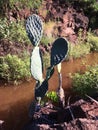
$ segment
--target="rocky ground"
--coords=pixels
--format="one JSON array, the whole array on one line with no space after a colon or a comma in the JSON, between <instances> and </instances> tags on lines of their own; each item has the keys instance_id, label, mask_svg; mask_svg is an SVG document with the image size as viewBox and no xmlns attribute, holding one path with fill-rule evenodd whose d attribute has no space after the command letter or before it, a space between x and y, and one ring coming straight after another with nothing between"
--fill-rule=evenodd
<instances>
[{"instance_id":1,"label":"rocky ground","mask_svg":"<svg viewBox=\"0 0 98 130\"><path fill-rule=\"evenodd\" d=\"M16 42L12 42L7 40L2 40L4 39L0 40L0 56L4 56L8 54L15 55L19 55L19 56L25 51L23 50L28 50L26 51L31 52L32 48L32 45L21 44Z\"/></svg>"},{"instance_id":2,"label":"rocky ground","mask_svg":"<svg viewBox=\"0 0 98 130\"><path fill-rule=\"evenodd\" d=\"M38 112L35 113L31 121L27 124L23 130L98 130L98 104L90 100L86 99L84 100L80 98L80 99L78 98L75 102L71 103L71 105L68 103L66 107L62 109L62 108L55 106L52 104L51 103L46 105L46 106L41 108ZM97 100L98 100L98 93L94 98Z\"/></svg>"},{"instance_id":3,"label":"rocky ground","mask_svg":"<svg viewBox=\"0 0 98 130\"><path fill-rule=\"evenodd\" d=\"M12 42L7 40L0 40L0 56L6 56L8 54L14 55L18 55L19 57L23 56L21 55L24 54L24 50L26 52L28 52L28 54L32 54L31 53L33 49L32 45L30 44L21 44L16 42ZM40 46L39 46L42 53L43 54L47 53L48 52L49 53L52 46L53 45L46 45L40 44Z\"/></svg>"},{"instance_id":4,"label":"rocky ground","mask_svg":"<svg viewBox=\"0 0 98 130\"><path fill-rule=\"evenodd\" d=\"M52 0L45 0L47 1L43 1L42 5L39 9L38 11L38 15L42 18L42 20L46 23L50 21L54 21L55 25L56 24L53 28L54 28L52 32L52 36L56 37L61 36L66 37L66 39L74 43L76 43L76 42L78 35L79 30L81 29L82 36L82 40L85 40L86 35L88 28L89 20L87 16L86 17L82 9L83 7L82 3L81 5L77 2L71 5L67 5L69 4L64 2L66 1L62 0L56 0L58 1ZM14 11L10 9L7 16L10 22L11 21L17 21L17 19L21 19L19 20L25 19L25 20L32 14L37 12L29 9L25 7L25 8L19 10L17 5L14 6ZM45 35L48 36L49 36L47 29ZM49 31L49 28L48 29Z\"/></svg>"}]
</instances>

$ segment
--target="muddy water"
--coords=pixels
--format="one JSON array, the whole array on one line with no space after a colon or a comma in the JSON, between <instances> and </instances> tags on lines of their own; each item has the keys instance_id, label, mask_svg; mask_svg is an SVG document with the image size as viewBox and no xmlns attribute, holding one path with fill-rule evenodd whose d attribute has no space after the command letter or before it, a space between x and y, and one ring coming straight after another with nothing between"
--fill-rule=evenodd
<instances>
[{"instance_id":1,"label":"muddy water","mask_svg":"<svg viewBox=\"0 0 98 130\"><path fill-rule=\"evenodd\" d=\"M5 130L22 130L22 126L29 120L28 113L29 105L32 100L33 100L34 96L34 92L35 80L32 79L32 81L23 83L23 84L16 87L15 86L11 86L5 87L5 85L0 85L0 120L4 120L5 121L4 128L5 126ZM72 74L76 72L84 72L88 65L91 65L98 64L98 53L95 53L87 55L86 56L79 59L73 60L71 59L70 61L66 62L64 61L62 64L62 73L63 87L67 92L70 87L71 87L72 83L71 79L70 78L70 74ZM58 77L57 70L55 67L55 72L51 79L49 81L49 90L56 90L58 86Z\"/></svg>"}]
</instances>

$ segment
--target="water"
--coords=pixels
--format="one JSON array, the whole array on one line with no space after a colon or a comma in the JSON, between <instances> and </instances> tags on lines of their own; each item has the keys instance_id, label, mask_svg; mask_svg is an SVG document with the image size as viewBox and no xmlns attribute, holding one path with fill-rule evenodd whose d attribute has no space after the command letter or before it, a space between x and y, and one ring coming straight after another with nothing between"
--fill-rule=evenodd
<instances>
[{"instance_id":1,"label":"water","mask_svg":"<svg viewBox=\"0 0 98 130\"><path fill-rule=\"evenodd\" d=\"M0 120L4 120L5 121L4 126L5 126L5 130L22 130L23 125L27 122L29 121L28 112L29 106L34 97L34 91L35 81L33 78L31 81L23 83L24 84L19 85L16 87L12 85L7 85L7 87L3 84L1 82L0 87ZM80 72L83 73L89 64L90 65L98 64L98 53L92 53L94 54L85 55L87 56L74 60L71 59L71 60L67 62L64 61L62 64L62 71L61 69L62 74L63 88L66 90L64 91L68 91L72 85L72 81L70 77L70 74L72 74L76 72ZM49 81L49 90L56 90L58 86L58 75L56 67L55 68L55 72L52 77Z\"/></svg>"}]
</instances>

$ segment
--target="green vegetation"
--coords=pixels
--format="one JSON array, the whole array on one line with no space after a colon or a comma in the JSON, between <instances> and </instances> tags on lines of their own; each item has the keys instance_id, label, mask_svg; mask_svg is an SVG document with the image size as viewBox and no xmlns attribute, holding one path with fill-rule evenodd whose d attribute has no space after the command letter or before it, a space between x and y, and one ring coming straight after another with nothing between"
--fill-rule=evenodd
<instances>
[{"instance_id":1,"label":"green vegetation","mask_svg":"<svg viewBox=\"0 0 98 130\"><path fill-rule=\"evenodd\" d=\"M89 7L93 8L95 11L98 11L98 5L97 0L81 0L81 1L89 4Z\"/></svg>"},{"instance_id":2,"label":"green vegetation","mask_svg":"<svg viewBox=\"0 0 98 130\"><path fill-rule=\"evenodd\" d=\"M42 107L46 105L46 103L54 103L55 104L59 102L59 98L58 97L57 92L53 91L48 91L50 92L47 92L45 96L41 101L42 102L40 102Z\"/></svg>"},{"instance_id":3,"label":"green vegetation","mask_svg":"<svg viewBox=\"0 0 98 130\"><path fill-rule=\"evenodd\" d=\"M53 43L54 39L53 37L50 37L43 35L41 41L42 44L47 45L49 44L47 43Z\"/></svg>"},{"instance_id":4,"label":"green vegetation","mask_svg":"<svg viewBox=\"0 0 98 130\"><path fill-rule=\"evenodd\" d=\"M89 33L88 34L88 39L87 37L88 41L89 45L90 43L90 47L91 51L95 51L98 52L98 36L93 35L95 34Z\"/></svg>"},{"instance_id":5,"label":"green vegetation","mask_svg":"<svg viewBox=\"0 0 98 130\"><path fill-rule=\"evenodd\" d=\"M68 59L73 58L78 58L82 56L86 56L85 55L90 53L90 45L87 43L83 44L85 43L80 43L82 44L75 44L77 45L71 44L70 43L69 48Z\"/></svg>"},{"instance_id":6,"label":"green vegetation","mask_svg":"<svg viewBox=\"0 0 98 130\"><path fill-rule=\"evenodd\" d=\"M98 92L98 65L97 65L93 67L89 67L89 70L87 71L83 74L76 73L72 78L73 80L73 91L76 92L81 95L88 94L89 94L89 95L94 93L97 92Z\"/></svg>"},{"instance_id":7,"label":"green vegetation","mask_svg":"<svg viewBox=\"0 0 98 130\"><path fill-rule=\"evenodd\" d=\"M9 23L7 20L8 19L0 19L0 31L1 29L0 34L0 39L6 39L13 42L26 43L30 43L29 39L28 38L25 30L24 23L22 21L18 21L18 23L14 22Z\"/></svg>"},{"instance_id":8,"label":"green vegetation","mask_svg":"<svg viewBox=\"0 0 98 130\"><path fill-rule=\"evenodd\" d=\"M16 3L18 6L18 8L23 8L23 6L30 8L36 8L34 9L39 8L40 4L41 6L42 0L33 0L35 1L31 0L9 0L10 7L13 7Z\"/></svg>"},{"instance_id":9,"label":"green vegetation","mask_svg":"<svg viewBox=\"0 0 98 130\"><path fill-rule=\"evenodd\" d=\"M47 93L46 96L47 98L53 102L58 102L59 100L57 93L55 91L51 91Z\"/></svg>"},{"instance_id":10,"label":"green vegetation","mask_svg":"<svg viewBox=\"0 0 98 130\"><path fill-rule=\"evenodd\" d=\"M8 15L6 14L10 11L9 10L18 8L16 9L19 10L24 8L28 8L31 9L29 8L34 9L38 9L40 6L42 2L42 0L0 0L0 15L3 15L1 16L6 15Z\"/></svg>"},{"instance_id":11,"label":"green vegetation","mask_svg":"<svg viewBox=\"0 0 98 130\"><path fill-rule=\"evenodd\" d=\"M28 37L27 36L25 29L24 24L22 21L18 21L18 23L14 22L8 23L7 19L0 19L0 31L1 29L0 35L0 39L6 39L13 42L17 42L21 44L31 44ZM0 63L0 66L2 70L0 74L0 77L8 81L13 80L18 80L23 79L23 72L26 67L24 59L23 59L22 63L20 58L18 59L18 56L9 56L11 57L7 56L6 55L6 59L4 56L3 60L5 62ZM68 59L70 59L70 57L75 58L77 58L85 55L91 52L92 51L97 51L98 53L98 37L94 35L90 32L88 33L87 42L84 43L83 40L81 43L81 36L79 36L79 40L77 44L76 45L72 44L69 44L69 48ZM19 59L19 66L21 66L18 70L18 74L17 76L16 71L12 73L10 70L12 66L12 65L10 66L7 60L7 59L11 58L12 57L12 62L14 58L15 57L17 57L16 60L17 62ZM49 53L48 53L43 56L44 69L50 66L50 57ZM43 35L42 41L45 45L52 42L54 38L48 37L44 37ZM28 73L30 73L29 66L28 68L28 72L27 71L24 75L25 78L27 74ZM15 69L16 66L14 66L14 69L17 70L17 69ZM23 70L22 66L25 66ZM30 58L27 58L27 62L29 59ZM20 70L20 74L19 72ZM2 57L1 58L2 60ZM14 65L14 62L13 63Z\"/></svg>"},{"instance_id":12,"label":"green vegetation","mask_svg":"<svg viewBox=\"0 0 98 130\"><path fill-rule=\"evenodd\" d=\"M67 59L74 58L74 59L77 58L84 56L87 54L89 54L91 52L98 52L98 37L91 32L88 32L87 38L86 36L87 41L83 41L81 40L82 38L81 34L79 35L78 40L76 44L69 43L69 50Z\"/></svg>"},{"instance_id":13,"label":"green vegetation","mask_svg":"<svg viewBox=\"0 0 98 130\"><path fill-rule=\"evenodd\" d=\"M9 12L13 10L14 12L14 10L19 12L19 10L27 8L34 10L39 9L40 6L43 0L34 0L36 1L28 0L0 0L0 14L4 14L0 16L4 16L0 19L0 40L3 39L3 40L7 39L7 41L9 41L18 43L23 44L31 44L29 39L27 36L24 24L24 21L20 21L18 18L16 21L11 21L11 22L7 20ZM8 55L4 57L0 57L0 78L2 78L8 81L17 81L22 79L27 78L30 76L30 72L29 67L30 65L29 60L31 58L26 56L26 54L24 59L24 54L20 54L20 55L22 58L17 57L19 56L12 55ZM92 32L88 32L87 41L83 41L81 40L82 38L81 31L79 35L78 41L76 44L76 45L72 43L69 43L69 51L67 59L73 58L77 58L83 56L84 56L92 51L94 51L98 52L98 37L93 34ZM83 7L84 12L90 19L90 25L95 27L95 26L96 24L96 27L98 22L96 22L98 18L92 15L93 12L98 12L98 2L95 1L97 0L79 0L81 1L75 0L65 0L65 2L67 2L70 4L74 4L74 2L77 2L80 6L81 5L81 9ZM51 21L44 23L44 33L42 38L41 41L44 45L47 45L49 43L53 43L57 34L56 22ZM43 60L44 68L46 68L50 66L50 57L49 53L48 53L43 56ZM79 4L79 3L80 2L82 4ZM91 11L91 12L89 11L90 9Z\"/></svg>"},{"instance_id":14,"label":"green vegetation","mask_svg":"<svg viewBox=\"0 0 98 130\"><path fill-rule=\"evenodd\" d=\"M24 60L19 58L17 57L19 56L13 55L8 54L8 55L4 57L0 57L0 78L3 79L4 79L9 82L12 81L14 81L14 83L17 83L18 80L22 80L29 79L30 77L30 69L29 71L30 65L29 60L27 59L30 59L25 57Z\"/></svg>"},{"instance_id":15,"label":"green vegetation","mask_svg":"<svg viewBox=\"0 0 98 130\"><path fill-rule=\"evenodd\" d=\"M50 65L50 57L49 53L48 53L44 55L43 58L43 66L45 69L49 67Z\"/></svg>"},{"instance_id":16,"label":"green vegetation","mask_svg":"<svg viewBox=\"0 0 98 130\"><path fill-rule=\"evenodd\" d=\"M43 27L44 26L43 28L45 30L43 32L43 36L41 40L41 43L45 44L43 45L48 45L49 42L50 44L54 42L55 38L53 35L54 34L55 35L56 34L57 36L57 30L55 26L56 26L56 23L52 21L51 21L44 23Z\"/></svg>"}]
</instances>

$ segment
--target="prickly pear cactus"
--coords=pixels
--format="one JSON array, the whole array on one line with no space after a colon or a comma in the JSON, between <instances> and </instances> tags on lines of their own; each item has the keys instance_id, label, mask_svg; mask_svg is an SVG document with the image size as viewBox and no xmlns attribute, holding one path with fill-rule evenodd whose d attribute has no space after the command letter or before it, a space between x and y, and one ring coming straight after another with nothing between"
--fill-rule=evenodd
<instances>
[{"instance_id":1,"label":"prickly pear cactus","mask_svg":"<svg viewBox=\"0 0 98 130\"><path fill-rule=\"evenodd\" d=\"M67 55L68 49L68 42L63 38L59 38L55 40L52 46L51 51L51 63L49 68L47 68L45 80L43 77L43 66L42 55L41 55L39 46L38 46L42 37L43 31L43 24L41 19L38 15L34 14L27 19L26 24L26 31L29 38L31 42L34 47L31 56L31 73L33 77L34 77L36 81L35 92L35 100L43 98L47 92L48 90L48 80L50 79L54 72L54 67L55 65L59 66L57 70L58 70L59 81L58 94L60 98L63 105L64 107L64 92L62 87L61 64L60 64L64 59ZM37 101L39 102L41 100ZM35 108L34 111L36 111Z\"/></svg>"},{"instance_id":2,"label":"prickly pear cactus","mask_svg":"<svg viewBox=\"0 0 98 130\"><path fill-rule=\"evenodd\" d=\"M34 46L37 46L39 44L42 37L43 31L43 23L41 19L38 15L34 14L29 17L28 18L26 22L26 31L29 38L31 42Z\"/></svg>"}]
</instances>

